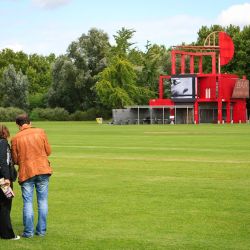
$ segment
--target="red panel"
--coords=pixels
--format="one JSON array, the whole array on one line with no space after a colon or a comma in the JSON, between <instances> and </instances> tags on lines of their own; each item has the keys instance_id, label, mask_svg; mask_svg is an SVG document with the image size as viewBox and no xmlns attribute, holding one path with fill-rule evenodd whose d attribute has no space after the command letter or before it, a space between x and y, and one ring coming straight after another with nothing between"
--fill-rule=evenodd
<instances>
[{"instance_id":1,"label":"red panel","mask_svg":"<svg viewBox=\"0 0 250 250\"><path fill-rule=\"evenodd\" d=\"M239 122L245 123L247 119L246 114L246 101L244 100L236 100L236 101L233 105L233 122L236 123L241 123Z\"/></svg>"},{"instance_id":2,"label":"red panel","mask_svg":"<svg viewBox=\"0 0 250 250\"><path fill-rule=\"evenodd\" d=\"M170 99L150 99L149 104L151 106L174 106L174 102Z\"/></svg>"},{"instance_id":3,"label":"red panel","mask_svg":"<svg viewBox=\"0 0 250 250\"><path fill-rule=\"evenodd\" d=\"M214 75L215 76L199 77L198 78L198 92L199 98L205 99L206 97L206 89L210 89L210 99L215 99L216 97L216 76Z\"/></svg>"},{"instance_id":4,"label":"red panel","mask_svg":"<svg viewBox=\"0 0 250 250\"><path fill-rule=\"evenodd\" d=\"M229 100L232 96L233 91L236 81L239 78L235 75L226 75L224 74L220 76L220 88L221 98L227 100Z\"/></svg>"},{"instance_id":5,"label":"red panel","mask_svg":"<svg viewBox=\"0 0 250 250\"><path fill-rule=\"evenodd\" d=\"M227 33L223 32L219 32L219 38L220 56L220 65L225 65L229 63L233 57L234 53L234 46L233 42L231 38Z\"/></svg>"}]
</instances>

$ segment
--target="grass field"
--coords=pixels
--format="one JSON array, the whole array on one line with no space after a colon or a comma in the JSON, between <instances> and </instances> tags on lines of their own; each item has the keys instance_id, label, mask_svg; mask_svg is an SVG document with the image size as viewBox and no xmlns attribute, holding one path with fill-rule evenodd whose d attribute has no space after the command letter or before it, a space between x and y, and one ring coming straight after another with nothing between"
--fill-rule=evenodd
<instances>
[{"instance_id":1,"label":"grass field","mask_svg":"<svg viewBox=\"0 0 250 250\"><path fill-rule=\"evenodd\" d=\"M0 241L0 249L37 249L101 249L230 249L250 249L250 124L210 125L145 125L118 126L81 122L40 122L33 125L46 129L53 151L50 160L55 170L50 182L48 228L47 236L43 238L22 239L18 241ZM13 202L12 220L14 229L19 235L22 231L22 203L19 185L15 183L16 196ZM13 135L18 130L13 123L8 125Z\"/></svg>"}]
</instances>

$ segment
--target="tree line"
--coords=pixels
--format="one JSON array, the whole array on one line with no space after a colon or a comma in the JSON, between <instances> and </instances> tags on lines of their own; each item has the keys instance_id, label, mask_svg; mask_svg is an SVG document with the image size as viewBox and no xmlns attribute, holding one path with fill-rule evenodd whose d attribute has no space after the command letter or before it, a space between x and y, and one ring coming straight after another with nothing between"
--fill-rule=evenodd
<instances>
[{"instance_id":1,"label":"tree line","mask_svg":"<svg viewBox=\"0 0 250 250\"><path fill-rule=\"evenodd\" d=\"M80 120L81 112L89 113L93 116L98 115L110 117L112 108L122 108L132 104L145 105L152 98L158 98L158 83L159 75L163 74L167 75L171 73L171 48L167 48L163 45L151 44L148 40L144 51L137 48L131 41L135 32L134 30L123 28L114 34L115 45L110 44L108 35L103 31L92 27L87 34L83 34L69 45L65 54L58 56L52 53L47 56L35 54L29 55L21 51L15 52L10 49L3 49L0 53L0 85L2 90L0 94L0 107L15 107L30 112L35 110L59 108L63 109L70 114L76 114ZM198 32L198 39L191 44L196 45L203 45L205 39L212 31L226 31L233 39L235 47L235 54L233 60L227 65L222 68L222 72L234 73L240 76L246 75L250 80L250 26L241 27L232 25L225 27L214 25L210 27L202 26ZM204 70L209 70L211 63L204 61Z\"/></svg>"}]
</instances>

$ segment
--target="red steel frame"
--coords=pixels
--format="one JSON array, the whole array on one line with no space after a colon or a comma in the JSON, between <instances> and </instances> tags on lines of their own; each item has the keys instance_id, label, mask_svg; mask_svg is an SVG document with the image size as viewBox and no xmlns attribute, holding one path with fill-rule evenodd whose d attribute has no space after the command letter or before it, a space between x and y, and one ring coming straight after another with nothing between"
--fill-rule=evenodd
<instances>
[{"instance_id":1,"label":"red steel frame","mask_svg":"<svg viewBox=\"0 0 250 250\"><path fill-rule=\"evenodd\" d=\"M219 38L220 46L181 46L177 47L171 51L171 64L172 62L171 74L176 76L176 59L177 55L180 56L180 75L185 74L195 74L197 78L197 84L196 89L199 88L199 92L196 97L194 103L194 121L197 125L199 122L199 104L204 103L217 103L218 111L218 123L223 123L222 116L223 103L225 103L226 109L226 122L231 123L231 104L233 107L233 122L238 123L245 123L247 119L246 110L246 98L236 99L231 98L232 92L236 82L239 78L237 75L229 74L220 74L220 65L225 65L233 58L234 48L229 36L223 32L219 32ZM152 106L160 105L167 106L173 106L174 108L175 102L171 99L164 99L164 87L163 85L164 79L169 79L172 77L170 76L163 75L159 77L159 98L150 100L149 105ZM204 55L211 57L212 63L212 68L211 73L204 75L202 65ZM204 94L205 90L208 86L212 93L208 99ZM198 57L198 73L195 73L195 58ZM186 72L186 59L189 58L189 72ZM216 71L216 56L220 51L218 58L218 74ZM170 115L174 115L174 110L170 108ZM195 51L189 51L191 50L197 50Z\"/></svg>"}]
</instances>

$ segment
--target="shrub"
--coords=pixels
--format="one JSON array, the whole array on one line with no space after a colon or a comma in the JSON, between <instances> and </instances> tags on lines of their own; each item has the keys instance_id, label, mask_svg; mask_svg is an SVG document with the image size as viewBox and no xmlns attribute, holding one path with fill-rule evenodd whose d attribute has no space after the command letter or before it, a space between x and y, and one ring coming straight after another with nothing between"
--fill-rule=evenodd
<instances>
[{"instance_id":1,"label":"shrub","mask_svg":"<svg viewBox=\"0 0 250 250\"><path fill-rule=\"evenodd\" d=\"M38 120L43 121L41 120L58 121L64 121L69 120L70 117L68 111L62 108L58 108L58 107L53 109L49 108L41 109L43 108L37 108L33 109L30 115L31 120Z\"/></svg>"},{"instance_id":2,"label":"shrub","mask_svg":"<svg viewBox=\"0 0 250 250\"><path fill-rule=\"evenodd\" d=\"M30 95L29 98L29 105L30 103L29 107L31 111L32 110L36 108L45 108L46 106L46 100L45 100L46 98L44 94L40 93L35 93L37 94Z\"/></svg>"},{"instance_id":3,"label":"shrub","mask_svg":"<svg viewBox=\"0 0 250 250\"><path fill-rule=\"evenodd\" d=\"M89 110L85 111L80 111L78 110L74 112L74 113L70 115L70 119L72 120L79 121L91 121L95 120L98 115L97 114L97 110L94 108L90 108Z\"/></svg>"},{"instance_id":4,"label":"shrub","mask_svg":"<svg viewBox=\"0 0 250 250\"><path fill-rule=\"evenodd\" d=\"M87 115L86 111L78 111L80 110L77 111L70 115L70 120L77 121L86 121L87 119Z\"/></svg>"},{"instance_id":5,"label":"shrub","mask_svg":"<svg viewBox=\"0 0 250 250\"><path fill-rule=\"evenodd\" d=\"M15 121L16 117L17 116L21 114L27 113L23 110L18 108L12 107L8 107L6 108L0 107L0 121L4 122L9 121Z\"/></svg>"}]
</instances>

